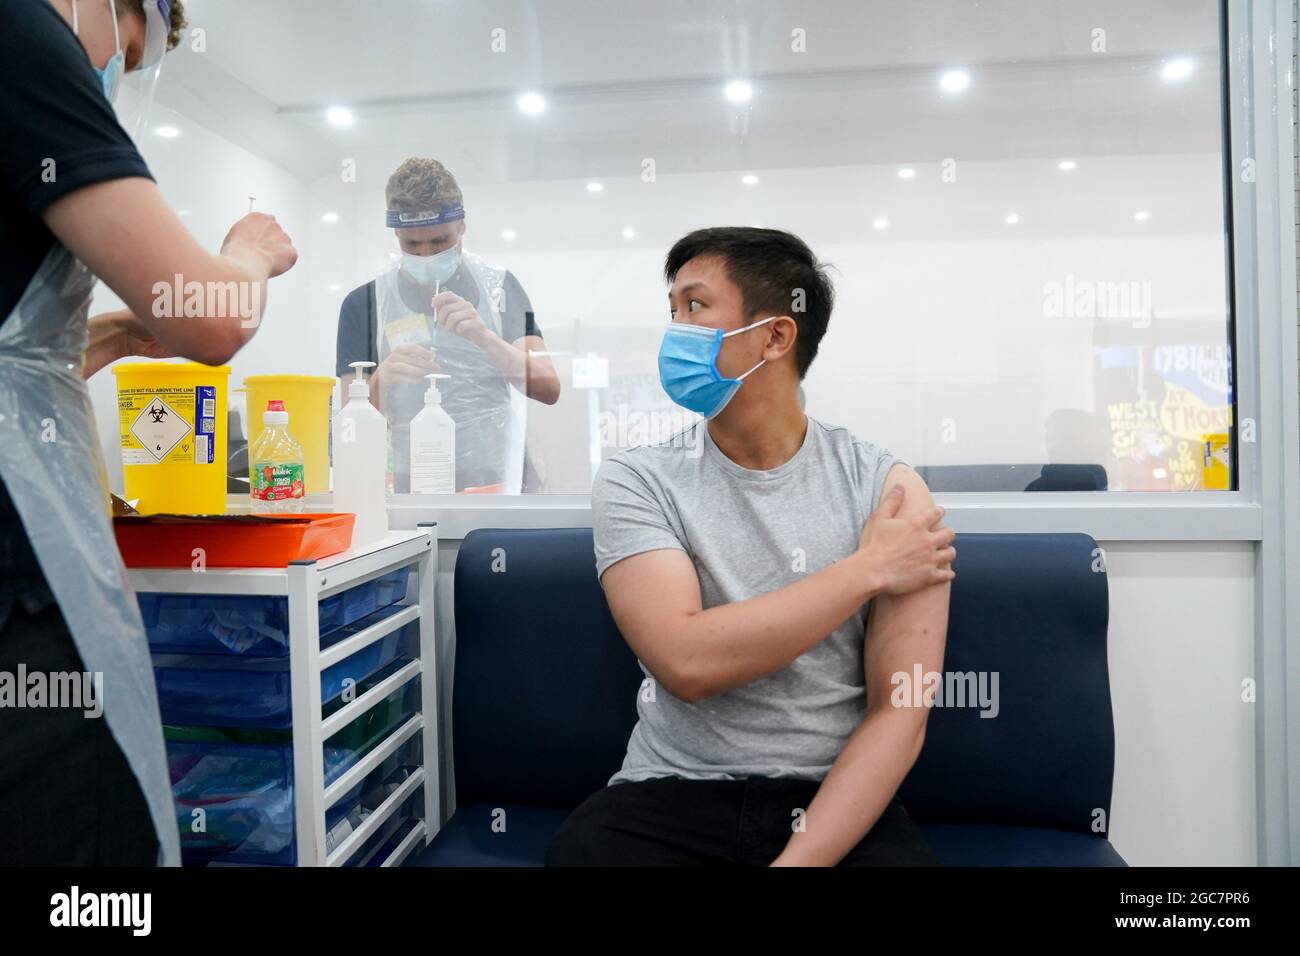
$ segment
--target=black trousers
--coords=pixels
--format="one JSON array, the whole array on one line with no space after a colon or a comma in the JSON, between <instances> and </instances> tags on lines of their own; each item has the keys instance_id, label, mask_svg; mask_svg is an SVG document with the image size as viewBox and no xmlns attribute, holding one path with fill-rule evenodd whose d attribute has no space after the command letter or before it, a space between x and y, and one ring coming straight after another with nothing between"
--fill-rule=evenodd
<instances>
[{"instance_id":1,"label":"black trousers","mask_svg":"<svg viewBox=\"0 0 1300 956\"><path fill-rule=\"evenodd\" d=\"M546 850L547 866L767 866L781 853L792 834L798 810L807 810L820 786L820 782L758 777L731 781L662 778L611 785L591 796L573 812ZM840 866L887 866L940 865L898 798L894 796L871 831L841 860Z\"/></svg>"},{"instance_id":2,"label":"black trousers","mask_svg":"<svg viewBox=\"0 0 1300 956\"><path fill-rule=\"evenodd\" d=\"M131 768L116 743L104 717L86 717L83 710L64 707L19 708L0 706L0 866L87 866L104 865L155 866L159 847L148 807ZM16 681L20 662L28 672L82 673L85 668L57 604L31 614L16 603L0 631L0 669Z\"/></svg>"}]
</instances>

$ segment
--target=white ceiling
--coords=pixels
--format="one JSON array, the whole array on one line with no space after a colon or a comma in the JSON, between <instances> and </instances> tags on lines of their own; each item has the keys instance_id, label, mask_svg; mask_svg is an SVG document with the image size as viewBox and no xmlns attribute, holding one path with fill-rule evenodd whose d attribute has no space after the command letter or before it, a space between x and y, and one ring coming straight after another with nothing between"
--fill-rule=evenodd
<instances>
[{"instance_id":1,"label":"white ceiling","mask_svg":"<svg viewBox=\"0 0 1300 956\"><path fill-rule=\"evenodd\" d=\"M1213 49L1217 38L1217 5L1211 0L828 0L816 4L786 0L509 0L189 0L192 21L208 29L210 58L279 106L314 105L334 101L515 90L526 85L604 87L717 78L734 75L799 76L839 71L890 71L962 63L973 67L1051 61L1160 56ZM1106 29L1108 53L1100 56L1090 51L1093 28ZM807 30L807 53L790 52L790 31ZM492 52L489 36L495 27L505 30L506 51Z\"/></svg>"},{"instance_id":2,"label":"white ceiling","mask_svg":"<svg viewBox=\"0 0 1300 956\"><path fill-rule=\"evenodd\" d=\"M380 182L408 154L434 155L446 162L467 185L637 174L643 157L655 158L660 174L906 163L1183 153L1219 152L1218 4L1212 0L879 0L658 0L652 3L579 0L187 0L191 23L205 31L206 52L183 48L168 58L158 96L163 103L310 180L335 172L340 157L356 157L363 184ZM973 85L961 96L941 95L936 77L952 65L969 69ZM1159 79L1161 62L1176 56L1192 56L1197 66L1189 81L1174 85ZM547 96L550 108L539 118L524 117L513 107L516 94L531 88ZM347 131L330 128L321 114L332 103L352 106L359 122ZM720 95L725 80L750 78L756 96L741 107ZM806 30L806 53L791 52L791 30ZM492 30L504 29L505 52L492 52ZM1106 52L1092 51L1096 29L1105 30Z\"/></svg>"}]
</instances>

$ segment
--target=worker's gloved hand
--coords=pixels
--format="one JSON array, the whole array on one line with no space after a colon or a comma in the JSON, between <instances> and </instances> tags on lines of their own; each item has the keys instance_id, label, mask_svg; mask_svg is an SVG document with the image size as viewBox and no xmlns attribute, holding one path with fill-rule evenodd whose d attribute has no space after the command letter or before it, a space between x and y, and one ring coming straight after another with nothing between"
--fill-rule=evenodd
<instances>
[{"instance_id":1,"label":"worker's gloved hand","mask_svg":"<svg viewBox=\"0 0 1300 956\"><path fill-rule=\"evenodd\" d=\"M474 344L482 347L493 334L484 322L474 306L462 297L452 292L442 292L432 298L432 305L435 311L437 325L448 330Z\"/></svg>"},{"instance_id":2,"label":"worker's gloved hand","mask_svg":"<svg viewBox=\"0 0 1300 956\"><path fill-rule=\"evenodd\" d=\"M422 383L426 374L441 371L432 351L422 346L411 344L403 344L394 349L379 365L376 372L380 379L387 385L397 382L408 383Z\"/></svg>"},{"instance_id":3,"label":"worker's gloved hand","mask_svg":"<svg viewBox=\"0 0 1300 956\"><path fill-rule=\"evenodd\" d=\"M88 378L104 367L120 359L135 356L156 359L174 358L176 353L159 342L148 328L128 308L89 317L87 324L88 338L82 375Z\"/></svg>"},{"instance_id":4,"label":"worker's gloved hand","mask_svg":"<svg viewBox=\"0 0 1300 956\"><path fill-rule=\"evenodd\" d=\"M112 316L117 329L118 351L121 357L142 357L154 359L176 358L176 353L163 346L133 313L125 310Z\"/></svg>"},{"instance_id":5,"label":"worker's gloved hand","mask_svg":"<svg viewBox=\"0 0 1300 956\"><path fill-rule=\"evenodd\" d=\"M297 262L298 254L290 238L273 216L259 212L252 212L237 221L231 228L222 246L222 254L245 261L251 256L267 264L267 278L273 278L287 272Z\"/></svg>"}]
</instances>

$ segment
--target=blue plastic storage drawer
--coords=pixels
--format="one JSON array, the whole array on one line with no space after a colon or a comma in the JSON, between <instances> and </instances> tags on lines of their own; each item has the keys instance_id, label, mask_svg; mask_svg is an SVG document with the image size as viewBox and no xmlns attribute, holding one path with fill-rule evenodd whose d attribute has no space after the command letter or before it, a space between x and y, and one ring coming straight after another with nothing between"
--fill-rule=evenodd
<instances>
[{"instance_id":1,"label":"blue plastic storage drawer","mask_svg":"<svg viewBox=\"0 0 1300 956\"><path fill-rule=\"evenodd\" d=\"M147 593L137 594L151 650L164 653L229 655L234 654L251 657L287 657L289 645L288 598L283 596L247 596ZM409 569L402 568L319 601L319 630L323 640L332 632L405 599Z\"/></svg>"},{"instance_id":2,"label":"blue plastic storage drawer","mask_svg":"<svg viewBox=\"0 0 1300 956\"><path fill-rule=\"evenodd\" d=\"M292 725L290 662L288 657L256 658L204 655L152 655L162 721L167 724L197 726L274 729L286 728ZM417 653L420 626L417 619L321 672L321 700L327 702L339 696L351 680L358 684L398 658ZM335 632L327 647L405 609L400 607L388 607Z\"/></svg>"},{"instance_id":3,"label":"blue plastic storage drawer","mask_svg":"<svg viewBox=\"0 0 1300 956\"><path fill-rule=\"evenodd\" d=\"M288 733L165 726L164 734L184 864L239 863L292 866L296 861L292 742ZM418 681L412 681L376 705L326 742L324 768L327 787L417 711L419 698ZM380 764L326 814L327 846L332 849L363 819L382 785L413 760L408 743Z\"/></svg>"}]
</instances>

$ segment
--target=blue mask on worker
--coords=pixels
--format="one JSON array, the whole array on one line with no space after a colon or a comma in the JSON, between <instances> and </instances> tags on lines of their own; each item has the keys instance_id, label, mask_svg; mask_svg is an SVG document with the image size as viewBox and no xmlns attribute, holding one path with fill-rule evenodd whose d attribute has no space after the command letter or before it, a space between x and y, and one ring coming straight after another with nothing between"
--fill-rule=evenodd
<instances>
[{"instance_id":1,"label":"blue mask on worker","mask_svg":"<svg viewBox=\"0 0 1300 956\"><path fill-rule=\"evenodd\" d=\"M122 78L125 72L125 56L121 46L120 34L115 0L110 0L110 15L113 23L116 51L103 68L95 67L92 62L92 67L101 84L103 93L110 103L115 102ZM77 0L73 0L73 32L79 36L79 9Z\"/></svg>"},{"instance_id":2,"label":"blue mask on worker","mask_svg":"<svg viewBox=\"0 0 1300 956\"><path fill-rule=\"evenodd\" d=\"M432 256L419 256L403 253L402 268L414 279L424 286L433 286L436 282L445 284L456 272L460 263L460 253L456 245Z\"/></svg>"},{"instance_id":3,"label":"blue mask on worker","mask_svg":"<svg viewBox=\"0 0 1300 956\"><path fill-rule=\"evenodd\" d=\"M115 102L122 77L125 71L125 58L123 53L120 49L109 60L103 69L92 67L95 71L100 80L104 94L110 103Z\"/></svg>"},{"instance_id":4,"label":"blue mask on worker","mask_svg":"<svg viewBox=\"0 0 1300 956\"><path fill-rule=\"evenodd\" d=\"M737 378L723 378L717 367L717 358L724 338L747 331L773 321L776 315L724 334L720 329L675 322L669 325L662 340L658 361L661 384L674 403L709 419L721 412L739 389L744 379L764 364L764 359Z\"/></svg>"}]
</instances>

